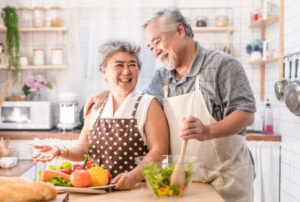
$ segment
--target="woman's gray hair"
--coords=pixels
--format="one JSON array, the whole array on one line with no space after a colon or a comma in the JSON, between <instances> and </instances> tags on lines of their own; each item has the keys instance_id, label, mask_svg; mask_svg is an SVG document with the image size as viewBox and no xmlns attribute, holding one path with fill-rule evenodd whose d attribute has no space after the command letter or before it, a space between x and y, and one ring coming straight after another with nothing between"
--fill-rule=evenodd
<instances>
[{"instance_id":1,"label":"woman's gray hair","mask_svg":"<svg viewBox=\"0 0 300 202\"><path fill-rule=\"evenodd\" d=\"M191 27L187 22L185 18L177 8L173 7L170 8L165 8L161 9L154 13L154 15L144 23L143 27L144 29L152 22L158 19L158 20L160 24L160 31L169 33L173 33L175 32L178 25L178 24L182 24L185 30L187 36L191 37L192 38L195 36Z\"/></svg>"},{"instance_id":2,"label":"woman's gray hair","mask_svg":"<svg viewBox=\"0 0 300 202\"><path fill-rule=\"evenodd\" d=\"M119 40L110 40L100 45L98 52L99 52L99 67L100 71L107 66L107 63L108 59L116 53L119 52L123 52L128 53L136 58L138 67L139 70L141 66L141 62L139 58L140 48L140 47L132 42Z\"/></svg>"}]
</instances>

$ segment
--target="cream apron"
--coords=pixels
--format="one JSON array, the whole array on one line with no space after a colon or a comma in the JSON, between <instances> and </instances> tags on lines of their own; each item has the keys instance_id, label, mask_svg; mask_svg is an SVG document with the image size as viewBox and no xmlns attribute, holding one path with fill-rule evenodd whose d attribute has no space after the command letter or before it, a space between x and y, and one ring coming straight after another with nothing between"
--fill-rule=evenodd
<instances>
[{"instance_id":1,"label":"cream apron","mask_svg":"<svg viewBox=\"0 0 300 202\"><path fill-rule=\"evenodd\" d=\"M202 141L191 139L188 142L186 155L194 155L200 158L201 161L199 170L195 174L193 180L211 184L215 188L225 201L232 202L253 202L253 169L249 152L244 136L236 134L231 136ZM206 125L216 122L208 110L202 95L199 83L199 74L196 78L195 87L195 91L190 93L172 97L168 97L168 89L169 81L164 88L164 108L168 121L170 129L170 137L171 153L175 155L180 153L182 138L179 137L183 123L182 119L185 117L192 116L199 118Z\"/></svg>"}]
</instances>

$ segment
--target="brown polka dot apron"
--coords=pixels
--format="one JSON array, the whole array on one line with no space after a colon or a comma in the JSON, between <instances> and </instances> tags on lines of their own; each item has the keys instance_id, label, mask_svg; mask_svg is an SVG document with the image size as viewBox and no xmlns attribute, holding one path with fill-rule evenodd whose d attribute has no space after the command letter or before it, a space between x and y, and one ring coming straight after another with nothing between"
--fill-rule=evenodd
<instances>
[{"instance_id":1,"label":"brown polka dot apron","mask_svg":"<svg viewBox=\"0 0 300 202\"><path fill-rule=\"evenodd\" d=\"M107 102L107 98L102 105L98 116L92 128L88 134L88 140L89 148L88 153L94 163L102 167L111 173L113 177L120 173L129 171L133 169L136 165L135 161L135 157L140 156L146 155L148 149L138 129L137 120L135 117L137 108L144 93L142 93L138 98L135 104L133 109L131 118L100 118L102 114L104 108Z\"/></svg>"}]
</instances>

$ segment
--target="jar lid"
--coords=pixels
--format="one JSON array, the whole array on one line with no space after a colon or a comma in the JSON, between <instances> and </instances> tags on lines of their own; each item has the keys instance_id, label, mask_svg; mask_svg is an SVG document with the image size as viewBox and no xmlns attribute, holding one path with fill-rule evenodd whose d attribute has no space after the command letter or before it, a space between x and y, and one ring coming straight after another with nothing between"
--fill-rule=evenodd
<instances>
[{"instance_id":1,"label":"jar lid","mask_svg":"<svg viewBox=\"0 0 300 202\"><path fill-rule=\"evenodd\" d=\"M27 7L19 7L18 10L33 10L31 8Z\"/></svg>"},{"instance_id":2,"label":"jar lid","mask_svg":"<svg viewBox=\"0 0 300 202\"><path fill-rule=\"evenodd\" d=\"M64 50L61 48L51 48L51 50Z\"/></svg>"},{"instance_id":3,"label":"jar lid","mask_svg":"<svg viewBox=\"0 0 300 202\"><path fill-rule=\"evenodd\" d=\"M44 49L40 48L34 48L33 50L35 51L40 50L44 51Z\"/></svg>"},{"instance_id":4,"label":"jar lid","mask_svg":"<svg viewBox=\"0 0 300 202\"><path fill-rule=\"evenodd\" d=\"M222 15L218 15L220 16L216 16L216 19L228 19L228 16Z\"/></svg>"},{"instance_id":5,"label":"jar lid","mask_svg":"<svg viewBox=\"0 0 300 202\"><path fill-rule=\"evenodd\" d=\"M43 7L33 7L33 9L38 10L45 10L45 8Z\"/></svg>"},{"instance_id":6,"label":"jar lid","mask_svg":"<svg viewBox=\"0 0 300 202\"><path fill-rule=\"evenodd\" d=\"M62 8L58 6L52 6L54 7L51 7L48 9L55 10L55 9L58 10Z\"/></svg>"}]
</instances>

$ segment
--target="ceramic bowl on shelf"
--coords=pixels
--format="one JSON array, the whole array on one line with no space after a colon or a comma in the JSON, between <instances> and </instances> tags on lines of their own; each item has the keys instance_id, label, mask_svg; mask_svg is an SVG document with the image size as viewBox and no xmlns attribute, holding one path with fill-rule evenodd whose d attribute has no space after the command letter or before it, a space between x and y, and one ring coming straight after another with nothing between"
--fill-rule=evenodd
<instances>
[{"instance_id":1,"label":"ceramic bowl on shelf","mask_svg":"<svg viewBox=\"0 0 300 202\"><path fill-rule=\"evenodd\" d=\"M179 155L163 155L155 161L151 161L147 160L145 156L136 157L136 163L142 167L142 172L145 178L147 184L154 194L158 196L168 197L179 196L183 195L186 191L192 180L192 177L195 171L199 168L200 160L196 156L192 156L186 155L184 159L185 181L184 185L179 186L175 184L170 185L170 180L174 169L178 160Z\"/></svg>"},{"instance_id":2,"label":"ceramic bowl on shelf","mask_svg":"<svg viewBox=\"0 0 300 202\"><path fill-rule=\"evenodd\" d=\"M0 168L9 168L15 166L17 163L17 159L18 161L17 157L0 157Z\"/></svg>"}]
</instances>

